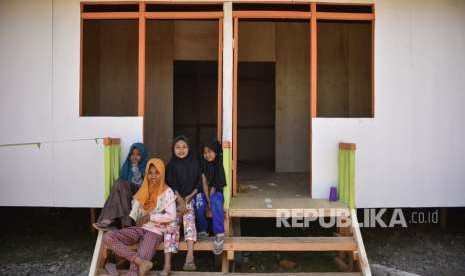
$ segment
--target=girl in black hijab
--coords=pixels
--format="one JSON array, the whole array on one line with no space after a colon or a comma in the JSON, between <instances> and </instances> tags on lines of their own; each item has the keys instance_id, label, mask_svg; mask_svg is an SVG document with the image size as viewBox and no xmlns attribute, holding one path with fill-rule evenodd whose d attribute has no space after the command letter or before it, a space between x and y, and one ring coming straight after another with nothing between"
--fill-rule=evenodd
<instances>
[{"instance_id":1,"label":"girl in black hijab","mask_svg":"<svg viewBox=\"0 0 465 276\"><path fill-rule=\"evenodd\" d=\"M166 275L170 273L171 269L171 253L177 253L179 237L179 225L182 221L184 230L184 239L186 240L188 247L185 263L183 267L184 270L196 270L193 252L193 245L197 238L197 232L195 222L194 200L195 196L201 189L201 177L199 161L190 147L188 139L184 136L179 136L174 139L172 149L172 157L167 166L167 170L166 183L175 191L176 197L178 214L177 219L177 224L172 231L167 231L165 238L165 261L162 275Z\"/></svg>"},{"instance_id":2,"label":"girl in black hijab","mask_svg":"<svg viewBox=\"0 0 465 276\"><path fill-rule=\"evenodd\" d=\"M218 141L214 141L203 146L202 149L201 169L203 189L207 202L212 214L213 231L216 236L213 247L213 253L217 255L221 254L223 252L224 236L224 202L223 189L226 185L226 179L223 164L223 154L221 145ZM197 212L198 221L206 221L205 212L201 213Z\"/></svg>"}]
</instances>

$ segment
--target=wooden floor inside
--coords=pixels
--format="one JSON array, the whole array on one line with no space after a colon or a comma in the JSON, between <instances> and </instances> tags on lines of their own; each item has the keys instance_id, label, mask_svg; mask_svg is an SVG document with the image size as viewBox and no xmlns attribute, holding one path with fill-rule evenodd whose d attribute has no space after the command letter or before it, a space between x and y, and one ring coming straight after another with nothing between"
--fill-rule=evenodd
<instances>
[{"instance_id":1,"label":"wooden floor inside","mask_svg":"<svg viewBox=\"0 0 465 276\"><path fill-rule=\"evenodd\" d=\"M239 162L238 167L238 193L230 201L229 215L232 217L276 217L278 210L289 209L302 209L306 211L323 212L325 216L329 216L331 212L349 212L348 205L338 202L331 202L326 199L314 199L310 198L309 185L309 173L291 173L275 172L272 164L263 162L249 162Z\"/></svg>"},{"instance_id":2,"label":"wooden floor inside","mask_svg":"<svg viewBox=\"0 0 465 276\"><path fill-rule=\"evenodd\" d=\"M274 171L274 167L272 162L242 161L238 161L238 194L244 197L288 197L292 198L309 197L309 173L301 172L278 172Z\"/></svg>"}]
</instances>

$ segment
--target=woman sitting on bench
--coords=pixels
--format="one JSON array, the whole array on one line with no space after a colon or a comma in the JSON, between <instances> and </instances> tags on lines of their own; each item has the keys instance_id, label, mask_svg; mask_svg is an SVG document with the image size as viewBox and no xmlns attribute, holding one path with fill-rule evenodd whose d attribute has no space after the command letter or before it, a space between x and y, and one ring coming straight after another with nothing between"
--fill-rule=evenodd
<instances>
[{"instance_id":1,"label":"woman sitting on bench","mask_svg":"<svg viewBox=\"0 0 465 276\"><path fill-rule=\"evenodd\" d=\"M105 231L112 229L116 229L115 223L120 222L122 227L128 227L134 224L133 220L129 216L131 209L131 205L132 197L139 189L143 180L148 157L144 144L140 143L136 143L131 146L128 155L121 169L120 178L114 182L109 196L107 199L96 223L93 224L94 228Z\"/></svg>"},{"instance_id":2,"label":"woman sitting on bench","mask_svg":"<svg viewBox=\"0 0 465 276\"><path fill-rule=\"evenodd\" d=\"M159 244L163 241L163 236L168 226L176 220L176 197L174 191L165 183L165 166L162 160L154 158L147 163L146 176L141 187L134 197L135 203L131 212L131 216L137 222L135 227L130 227L115 231L107 232L104 236L103 241L105 245L119 256L124 258L130 261L130 266L127 276L143 276L152 268L153 264L151 261ZM105 266L111 275L119 275L115 266ZM137 252L131 250L129 246L139 242Z\"/></svg>"}]
</instances>

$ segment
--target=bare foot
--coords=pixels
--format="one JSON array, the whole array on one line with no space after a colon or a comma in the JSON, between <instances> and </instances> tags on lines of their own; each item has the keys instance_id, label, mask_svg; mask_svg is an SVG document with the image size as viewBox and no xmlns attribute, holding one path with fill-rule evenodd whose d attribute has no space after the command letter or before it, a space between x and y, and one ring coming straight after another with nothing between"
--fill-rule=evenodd
<instances>
[{"instance_id":1,"label":"bare foot","mask_svg":"<svg viewBox=\"0 0 465 276\"><path fill-rule=\"evenodd\" d=\"M166 271L165 269L161 271L157 274L160 276L169 276L170 274L170 270Z\"/></svg>"},{"instance_id":2,"label":"bare foot","mask_svg":"<svg viewBox=\"0 0 465 276\"><path fill-rule=\"evenodd\" d=\"M144 261L144 263L139 265L138 268L139 266L139 276L144 276L147 272L151 270L153 266L153 263L149 261Z\"/></svg>"},{"instance_id":3,"label":"bare foot","mask_svg":"<svg viewBox=\"0 0 465 276\"><path fill-rule=\"evenodd\" d=\"M133 261L138 265L139 272L139 276L144 276L147 272L151 270L153 266L153 263L149 261L143 260L143 259L139 257L135 257L137 258Z\"/></svg>"}]
</instances>

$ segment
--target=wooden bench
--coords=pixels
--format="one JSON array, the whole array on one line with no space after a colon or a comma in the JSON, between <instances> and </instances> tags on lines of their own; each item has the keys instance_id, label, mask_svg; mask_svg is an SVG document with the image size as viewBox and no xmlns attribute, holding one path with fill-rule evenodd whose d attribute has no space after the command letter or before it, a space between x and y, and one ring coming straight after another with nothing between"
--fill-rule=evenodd
<instances>
[{"instance_id":1,"label":"wooden bench","mask_svg":"<svg viewBox=\"0 0 465 276\"><path fill-rule=\"evenodd\" d=\"M357 249L357 245L355 239L352 237L341 237L338 236L334 237L224 237L224 251L353 251ZM213 237L194 243L194 251L213 251ZM179 251L187 251L187 243L183 241L179 243ZM158 245L157 250L163 250L164 244L162 243ZM137 243L130 248L137 248Z\"/></svg>"}]
</instances>

